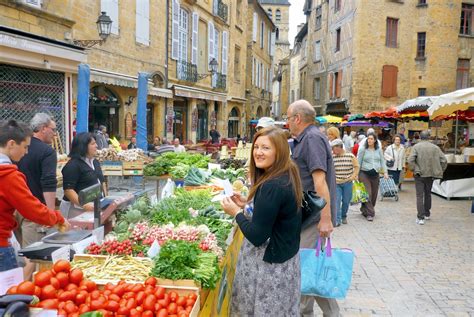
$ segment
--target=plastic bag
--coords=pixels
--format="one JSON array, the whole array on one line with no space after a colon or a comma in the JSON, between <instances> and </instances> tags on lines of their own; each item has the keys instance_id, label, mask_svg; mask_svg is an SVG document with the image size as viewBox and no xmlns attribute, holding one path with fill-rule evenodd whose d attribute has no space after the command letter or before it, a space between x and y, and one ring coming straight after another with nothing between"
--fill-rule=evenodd
<instances>
[{"instance_id":1,"label":"plastic bag","mask_svg":"<svg viewBox=\"0 0 474 317\"><path fill-rule=\"evenodd\" d=\"M163 199L172 196L176 187L175 182L173 182L169 177L161 193L161 199Z\"/></svg>"},{"instance_id":2,"label":"plastic bag","mask_svg":"<svg viewBox=\"0 0 474 317\"><path fill-rule=\"evenodd\" d=\"M364 203L368 201L369 197L368 193L363 183L359 181L354 181L352 191L352 197L351 204L353 204Z\"/></svg>"}]
</instances>

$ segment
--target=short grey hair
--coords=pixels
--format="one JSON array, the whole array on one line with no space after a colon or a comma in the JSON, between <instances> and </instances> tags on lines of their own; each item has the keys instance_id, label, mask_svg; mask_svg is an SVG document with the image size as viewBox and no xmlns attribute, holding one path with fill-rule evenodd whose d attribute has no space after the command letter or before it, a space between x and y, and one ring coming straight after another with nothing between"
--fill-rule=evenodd
<instances>
[{"instance_id":1,"label":"short grey hair","mask_svg":"<svg viewBox=\"0 0 474 317\"><path fill-rule=\"evenodd\" d=\"M316 113L312 105L307 101L303 99L294 102L290 105L293 115L300 114L303 122L308 123L313 123L315 119Z\"/></svg>"},{"instance_id":2,"label":"short grey hair","mask_svg":"<svg viewBox=\"0 0 474 317\"><path fill-rule=\"evenodd\" d=\"M34 115L30 122L31 129L32 127L33 132L39 132L39 131L42 127L47 126L52 122L54 121L52 117L48 114L44 113L38 113Z\"/></svg>"},{"instance_id":3,"label":"short grey hair","mask_svg":"<svg viewBox=\"0 0 474 317\"><path fill-rule=\"evenodd\" d=\"M421 132L420 135L420 139L424 140L428 140L430 137L430 132L429 130L425 130Z\"/></svg>"}]
</instances>

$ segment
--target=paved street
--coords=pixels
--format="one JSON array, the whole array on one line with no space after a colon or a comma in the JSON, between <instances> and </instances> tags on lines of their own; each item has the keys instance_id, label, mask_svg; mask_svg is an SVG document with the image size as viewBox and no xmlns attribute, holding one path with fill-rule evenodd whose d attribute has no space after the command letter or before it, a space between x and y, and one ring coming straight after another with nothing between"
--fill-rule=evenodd
<instances>
[{"instance_id":1,"label":"paved street","mask_svg":"<svg viewBox=\"0 0 474 317\"><path fill-rule=\"evenodd\" d=\"M377 202L375 222L369 223L361 216L356 206L352 206L348 218L349 224L337 228L333 236L333 246L352 248L356 254L352 286L346 299L340 302L342 316L474 316L474 214L470 213L471 201L461 200L448 201L433 195L432 219L423 226L416 225L416 205L414 183L405 183L398 203L389 198Z\"/></svg>"}]
</instances>

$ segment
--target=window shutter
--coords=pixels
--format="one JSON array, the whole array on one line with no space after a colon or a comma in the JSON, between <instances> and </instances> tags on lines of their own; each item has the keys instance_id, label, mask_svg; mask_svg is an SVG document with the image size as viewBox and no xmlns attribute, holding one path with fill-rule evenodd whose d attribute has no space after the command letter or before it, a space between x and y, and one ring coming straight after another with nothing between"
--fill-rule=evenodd
<instances>
[{"instance_id":1,"label":"window shutter","mask_svg":"<svg viewBox=\"0 0 474 317\"><path fill-rule=\"evenodd\" d=\"M397 96L397 81L398 69L396 66L390 65L385 65L383 66L382 77L382 96L385 97L393 97Z\"/></svg>"},{"instance_id":2,"label":"window shutter","mask_svg":"<svg viewBox=\"0 0 474 317\"><path fill-rule=\"evenodd\" d=\"M255 59L252 59L252 81L251 79L252 85L254 85L255 81Z\"/></svg>"},{"instance_id":3,"label":"window shutter","mask_svg":"<svg viewBox=\"0 0 474 317\"><path fill-rule=\"evenodd\" d=\"M214 25L212 22L208 22L208 66L214 55L215 50L214 45Z\"/></svg>"},{"instance_id":4,"label":"window shutter","mask_svg":"<svg viewBox=\"0 0 474 317\"><path fill-rule=\"evenodd\" d=\"M111 33L117 35L119 34L119 17L118 12L119 4L119 0L101 0L101 11L106 12L106 13L111 19L112 20Z\"/></svg>"},{"instance_id":5,"label":"window shutter","mask_svg":"<svg viewBox=\"0 0 474 317\"><path fill-rule=\"evenodd\" d=\"M226 75L227 74L228 60L228 33L227 31L223 31L222 36L222 70L221 68L222 74Z\"/></svg>"},{"instance_id":6,"label":"window shutter","mask_svg":"<svg viewBox=\"0 0 474 317\"><path fill-rule=\"evenodd\" d=\"M336 98L341 98L342 83L343 73L342 68L338 73L336 87Z\"/></svg>"},{"instance_id":7,"label":"window shutter","mask_svg":"<svg viewBox=\"0 0 474 317\"><path fill-rule=\"evenodd\" d=\"M330 99L334 98L334 73L330 73L329 76L329 95Z\"/></svg>"},{"instance_id":8,"label":"window shutter","mask_svg":"<svg viewBox=\"0 0 474 317\"><path fill-rule=\"evenodd\" d=\"M140 43L145 45L149 45L149 0L136 0L136 41Z\"/></svg>"},{"instance_id":9,"label":"window shutter","mask_svg":"<svg viewBox=\"0 0 474 317\"><path fill-rule=\"evenodd\" d=\"M272 32L271 35L270 53L270 57L271 56L273 57L275 53L275 44L276 36L275 32Z\"/></svg>"},{"instance_id":10,"label":"window shutter","mask_svg":"<svg viewBox=\"0 0 474 317\"><path fill-rule=\"evenodd\" d=\"M178 60L179 50L179 15L180 7L179 0L173 0L172 5L172 37L171 58L177 60Z\"/></svg>"},{"instance_id":11,"label":"window shutter","mask_svg":"<svg viewBox=\"0 0 474 317\"><path fill-rule=\"evenodd\" d=\"M214 0L213 3L213 13L216 17L218 14L218 1L220 0Z\"/></svg>"},{"instance_id":12,"label":"window shutter","mask_svg":"<svg viewBox=\"0 0 474 317\"><path fill-rule=\"evenodd\" d=\"M254 13L253 16L253 35L252 39L254 43L255 42L257 41L258 23L258 15L255 11Z\"/></svg>"},{"instance_id":13,"label":"window shutter","mask_svg":"<svg viewBox=\"0 0 474 317\"><path fill-rule=\"evenodd\" d=\"M198 43L199 37L198 39L198 34L199 16L197 12L193 12L192 17L192 42L191 63L197 66L198 62Z\"/></svg>"},{"instance_id":14,"label":"window shutter","mask_svg":"<svg viewBox=\"0 0 474 317\"><path fill-rule=\"evenodd\" d=\"M315 61L320 61L321 59L321 43L320 41L316 41L315 43L315 47L314 51L315 49L314 57Z\"/></svg>"},{"instance_id":15,"label":"window shutter","mask_svg":"<svg viewBox=\"0 0 474 317\"><path fill-rule=\"evenodd\" d=\"M41 8L41 0L25 0L24 2L29 5L34 6L40 8Z\"/></svg>"}]
</instances>

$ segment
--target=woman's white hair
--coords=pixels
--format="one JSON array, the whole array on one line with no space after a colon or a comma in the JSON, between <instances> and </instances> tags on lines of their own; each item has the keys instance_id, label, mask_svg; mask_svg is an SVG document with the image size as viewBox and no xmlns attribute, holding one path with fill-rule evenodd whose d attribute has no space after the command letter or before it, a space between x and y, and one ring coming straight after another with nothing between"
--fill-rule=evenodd
<instances>
[{"instance_id":1,"label":"woman's white hair","mask_svg":"<svg viewBox=\"0 0 474 317\"><path fill-rule=\"evenodd\" d=\"M33 132L37 132L44 126L48 126L53 120L51 116L45 113L36 113L30 122L30 125L33 131Z\"/></svg>"}]
</instances>

